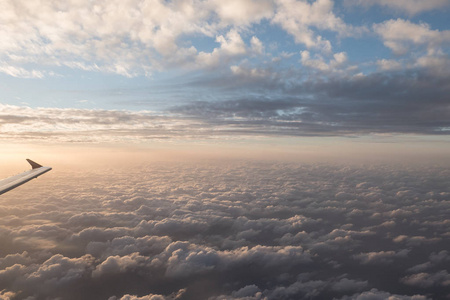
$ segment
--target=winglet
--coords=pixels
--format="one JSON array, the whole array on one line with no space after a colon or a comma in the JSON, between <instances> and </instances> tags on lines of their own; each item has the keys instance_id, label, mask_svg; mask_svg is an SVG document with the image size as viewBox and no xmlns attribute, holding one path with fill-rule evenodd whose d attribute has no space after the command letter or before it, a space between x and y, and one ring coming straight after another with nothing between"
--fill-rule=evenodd
<instances>
[{"instance_id":1,"label":"winglet","mask_svg":"<svg viewBox=\"0 0 450 300\"><path fill-rule=\"evenodd\" d=\"M32 167L32 169L36 169L41 167L43 166L29 159L26 159Z\"/></svg>"}]
</instances>

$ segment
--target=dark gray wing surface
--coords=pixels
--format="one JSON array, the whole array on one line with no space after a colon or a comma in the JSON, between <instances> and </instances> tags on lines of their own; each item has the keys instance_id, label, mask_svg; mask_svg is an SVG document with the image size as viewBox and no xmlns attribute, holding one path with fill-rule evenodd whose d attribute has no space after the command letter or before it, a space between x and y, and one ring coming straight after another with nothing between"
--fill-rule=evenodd
<instances>
[{"instance_id":1,"label":"dark gray wing surface","mask_svg":"<svg viewBox=\"0 0 450 300\"><path fill-rule=\"evenodd\" d=\"M23 173L1 180L0 181L0 195L11 190L47 172L53 169L50 167L45 167L29 159L26 160L30 163L32 169Z\"/></svg>"}]
</instances>

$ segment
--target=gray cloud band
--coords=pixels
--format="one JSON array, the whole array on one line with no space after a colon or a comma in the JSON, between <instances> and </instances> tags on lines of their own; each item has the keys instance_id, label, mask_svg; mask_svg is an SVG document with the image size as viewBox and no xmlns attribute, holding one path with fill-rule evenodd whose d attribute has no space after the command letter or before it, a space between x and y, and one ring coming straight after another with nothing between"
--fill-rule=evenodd
<instances>
[{"instance_id":1,"label":"gray cloud band","mask_svg":"<svg viewBox=\"0 0 450 300\"><path fill-rule=\"evenodd\" d=\"M422 70L417 72L374 74L368 76L339 79L335 78L322 83L316 81L289 86L279 85L264 91L264 80L258 83L266 94L243 98L233 94L226 95L228 99L216 101L199 101L173 107L163 112L95 110L39 108L35 109L13 106L0 106L0 120L1 134L4 139L26 138L30 139L45 136L60 140L87 141L104 140L118 141L126 139L155 139L204 137L209 138L228 136L233 137L260 136L354 136L375 133L397 133L435 135L448 135L450 131L450 114L448 96L450 89L448 77L432 75ZM215 85L214 81L194 83L198 85Z\"/></svg>"}]
</instances>

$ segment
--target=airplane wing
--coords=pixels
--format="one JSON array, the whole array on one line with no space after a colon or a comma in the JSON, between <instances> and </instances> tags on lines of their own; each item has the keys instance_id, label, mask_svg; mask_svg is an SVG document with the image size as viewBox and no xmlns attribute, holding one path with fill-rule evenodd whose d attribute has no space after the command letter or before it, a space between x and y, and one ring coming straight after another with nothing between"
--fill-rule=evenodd
<instances>
[{"instance_id":1,"label":"airplane wing","mask_svg":"<svg viewBox=\"0 0 450 300\"><path fill-rule=\"evenodd\" d=\"M0 195L13 189L51 170L51 167L45 167L29 159L27 159L32 168L31 170L22 173L2 180L0 180Z\"/></svg>"}]
</instances>

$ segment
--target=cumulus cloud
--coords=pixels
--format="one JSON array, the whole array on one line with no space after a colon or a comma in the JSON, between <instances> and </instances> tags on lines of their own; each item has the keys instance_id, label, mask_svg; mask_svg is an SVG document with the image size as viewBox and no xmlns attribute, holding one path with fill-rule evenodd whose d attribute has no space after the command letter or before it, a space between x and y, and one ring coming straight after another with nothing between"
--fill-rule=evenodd
<instances>
[{"instance_id":1,"label":"cumulus cloud","mask_svg":"<svg viewBox=\"0 0 450 300\"><path fill-rule=\"evenodd\" d=\"M429 287L438 286L450 286L450 274L446 270L442 270L433 274L425 273L419 273L408 276L402 278L402 282L408 285L413 286L425 287L425 288Z\"/></svg>"},{"instance_id":2,"label":"cumulus cloud","mask_svg":"<svg viewBox=\"0 0 450 300\"><path fill-rule=\"evenodd\" d=\"M229 55L233 55L237 49L233 37L238 34L231 32L231 46L222 34L230 25L237 28L247 26L264 18L270 18L273 13L271 1L260 2L250 1L237 1L224 3L219 1L181 1L167 2L156 0L132 1L101 1L94 4L87 1L73 1L63 5L50 2L42 5L34 1L7 1L2 4L2 25L1 33L5 41L2 45L0 71L15 77L43 77L44 73L39 70L28 70L22 66L30 63L51 66L65 66L85 70L110 72L129 77L148 74L163 67L182 66L196 67L191 59L203 61L206 54L217 56L217 54L201 52L191 45L184 45L180 40L185 36L200 35L210 38L214 38L227 50L222 52L221 57L225 59Z\"/></svg>"},{"instance_id":3,"label":"cumulus cloud","mask_svg":"<svg viewBox=\"0 0 450 300\"><path fill-rule=\"evenodd\" d=\"M17 295L16 294L12 292L4 291L5 290L1 291L0 292L0 299L5 300L9 300L13 298L13 297Z\"/></svg>"},{"instance_id":4,"label":"cumulus cloud","mask_svg":"<svg viewBox=\"0 0 450 300\"><path fill-rule=\"evenodd\" d=\"M231 161L227 162L163 162L133 167L128 165L126 170L63 171L35 185L31 183L2 196L1 218L14 215L23 222L1 223L0 230L2 245L0 252L0 288L2 297L85 299L236 299L290 299L294 298L329 299L413 299L442 298L448 285L447 267L450 262L445 238L449 226L440 222L446 216L449 192L445 168L420 168L384 166L360 167ZM399 202L398 192L409 190ZM408 243L420 233L420 242ZM397 214L398 210L408 210L409 214ZM433 247L429 247L425 240L433 240ZM367 195L376 192L376 201Z\"/></svg>"},{"instance_id":5,"label":"cumulus cloud","mask_svg":"<svg viewBox=\"0 0 450 300\"><path fill-rule=\"evenodd\" d=\"M306 1L281 0L277 2L277 11L272 21L280 26L294 37L295 41L304 45L308 48L314 48L326 53L331 52L332 47L330 41L315 33L312 27L322 30L327 30L336 32L342 36L350 36L359 34L365 30L362 28L356 28L347 24L333 13L333 2L329 0L321 0L310 3Z\"/></svg>"},{"instance_id":6,"label":"cumulus cloud","mask_svg":"<svg viewBox=\"0 0 450 300\"><path fill-rule=\"evenodd\" d=\"M119 298L115 296L109 298L108 300L171 300L182 299L182 296L186 290L182 289L177 292L178 293L173 293L167 296L162 295L158 294L150 294L143 296L140 297L135 295L131 295L127 294Z\"/></svg>"},{"instance_id":7,"label":"cumulus cloud","mask_svg":"<svg viewBox=\"0 0 450 300\"><path fill-rule=\"evenodd\" d=\"M264 0L260 1L250 0L233 0L224 2L219 0L213 0L208 2L215 8L214 10L219 17L221 22L227 25L249 26L249 24L258 22L262 19L266 18L270 18L273 14L273 1Z\"/></svg>"},{"instance_id":8,"label":"cumulus cloud","mask_svg":"<svg viewBox=\"0 0 450 300\"><path fill-rule=\"evenodd\" d=\"M406 258L409 252L409 250L405 249L398 252L392 251L384 251L376 252L362 253L355 255L355 259L359 260L362 264L384 264L393 263L395 257L396 258Z\"/></svg>"},{"instance_id":9,"label":"cumulus cloud","mask_svg":"<svg viewBox=\"0 0 450 300\"><path fill-rule=\"evenodd\" d=\"M197 58L197 63L203 66L208 67L215 67L222 63L226 62L234 57L238 57L246 54L248 50L246 46L239 33L235 30L230 30L225 37L221 35L216 37L216 42L220 44L220 48L215 48L211 53L200 52Z\"/></svg>"},{"instance_id":10,"label":"cumulus cloud","mask_svg":"<svg viewBox=\"0 0 450 300\"><path fill-rule=\"evenodd\" d=\"M316 58L311 58L309 51L306 50L301 52L301 63L305 66L325 72L329 72L338 71L347 61L347 56L345 52L335 53L332 59L330 59L328 63L324 61L324 58L318 55Z\"/></svg>"},{"instance_id":11,"label":"cumulus cloud","mask_svg":"<svg viewBox=\"0 0 450 300\"><path fill-rule=\"evenodd\" d=\"M25 251L21 253L10 254L0 259L0 268L5 269L8 267L12 266L17 264L22 265L28 264L32 262L31 258L29 257L27 252Z\"/></svg>"},{"instance_id":12,"label":"cumulus cloud","mask_svg":"<svg viewBox=\"0 0 450 300\"><path fill-rule=\"evenodd\" d=\"M27 78L41 78L55 73L47 69L65 67L90 71L115 73L128 77L151 74L161 70L185 68L192 69L209 69L220 62L229 66L235 61L262 54L265 46L260 40L247 36L253 27L265 21L280 27L294 37L295 42L304 45L310 50L317 50L322 53L331 53L332 43L317 31L329 31L341 37L357 36L366 31L365 28L347 24L333 12L334 4L332 0L319 0L314 2L286 0L204 1L192 1L180 0L168 2L157 0L101 1L93 3L86 0L69 2L63 5L51 2L42 5L37 1L7 1L1 4L3 13L0 19L4 25L0 31L5 41L0 48L0 71L11 76ZM220 45L212 50L205 50L194 41L199 37L206 40L211 44L215 41ZM29 66L40 66L41 69L34 69Z\"/></svg>"},{"instance_id":13,"label":"cumulus cloud","mask_svg":"<svg viewBox=\"0 0 450 300\"><path fill-rule=\"evenodd\" d=\"M398 19L396 20L391 20L378 24L374 24L374 31L383 38L384 45L392 50L395 54L405 54L411 50L411 46L424 46L430 51L435 51L439 46L450 43L450 31L446 30L440 31L431 29L429 25L425 23L416 24L406 20Z\"/></svg>"},{"instance_id":14,"label":"cumulus cloud","mask_svg":"<svg viewBox=\"0 0 450 300\"><path fill-rule=\"evenodd\" d=\"M397 57L397 59L381 59L376 62L381 72L401 72L407 70L414 72L427 73L431 76L437 78L448 78L449 74L448 69L450 65L450 60L446 49L450 42L450 30L442 30L432 29L429 24L423 22L417 23L399 18L395 20L393 19L373 25L373 30L382 40L385 46L390 49Z\"/></svg>"}]
</instances>

